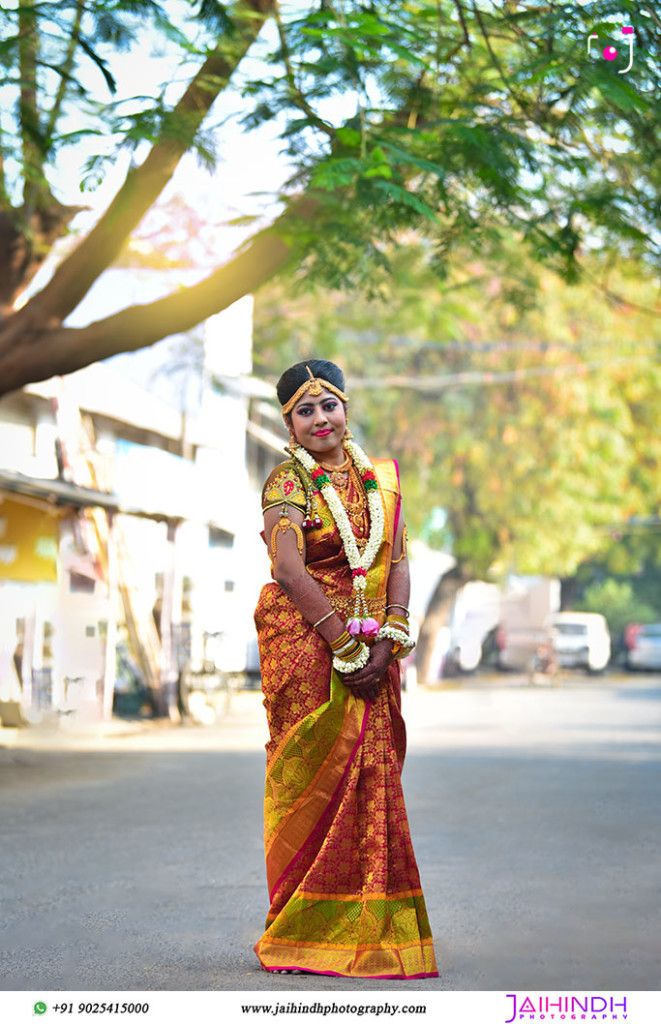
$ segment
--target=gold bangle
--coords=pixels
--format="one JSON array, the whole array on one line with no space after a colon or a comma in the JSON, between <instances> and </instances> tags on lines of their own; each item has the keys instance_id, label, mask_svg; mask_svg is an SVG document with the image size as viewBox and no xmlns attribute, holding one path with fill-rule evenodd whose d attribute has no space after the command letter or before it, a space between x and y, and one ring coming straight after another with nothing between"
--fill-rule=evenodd
<instances>
[{"instance_id":1,"label":"gold bangle","mask_svg":"<svg viewBox=\"0 0 661 1024\"><path fill-rule=\"evenodd\" d=\"M333 608L330 611L315 623L313 624L312 628L315 629L321 624L328 619L335 613Z\"/></svg>"}]
</instances>

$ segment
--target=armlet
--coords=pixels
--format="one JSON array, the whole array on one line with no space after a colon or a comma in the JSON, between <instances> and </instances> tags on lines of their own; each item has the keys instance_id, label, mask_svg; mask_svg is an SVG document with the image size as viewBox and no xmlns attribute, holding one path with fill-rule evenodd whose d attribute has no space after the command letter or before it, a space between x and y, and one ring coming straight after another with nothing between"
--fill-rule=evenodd
<instances>
[{"instance_id":1,"label":"armlet","mask_svg":"<svg viewBox=\"0 0 661 1024\"><path fill-rule=\"evenodd\" d=\"M402 548L401 553L398 558L392 558L391 564L396 564L402 561L407 552L407 528L408 527L404 526L402 534Z\"/></svg>"},{"instance_id":2,"label":"armlet","mask_svg":"<svg viewBox=\"0 0 661 1024\"><path fill-rule=\"evenodd\" d=\"M302 530L298 525L291 521L284 506L277 523L272 529L270 547L272 564L277 556L277 542L278 538L281 534L292 530L295 534L298 551L300 556L304 558L304 538Z\"/></svg>"}]
</instances>

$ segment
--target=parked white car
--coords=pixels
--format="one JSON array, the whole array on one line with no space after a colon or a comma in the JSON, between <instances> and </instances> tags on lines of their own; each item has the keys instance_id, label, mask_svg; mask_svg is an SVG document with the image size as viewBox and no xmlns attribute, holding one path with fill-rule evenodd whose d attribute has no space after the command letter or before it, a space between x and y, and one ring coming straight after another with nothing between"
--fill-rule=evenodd
<instances>
[{"instance_id":1,"label":"parked white car","mask_svg":"<svg viewBox=\"0 0 661 1024\"><path fill-rule=\"evenodd\" d=\"M610 660L611 648L610 635L605 617L597 613L567 612L558 612L550 618L549 624L552 632L552 642L558 667L581 668L591 672L602 672Z\"/></svg>"}]
</instances>

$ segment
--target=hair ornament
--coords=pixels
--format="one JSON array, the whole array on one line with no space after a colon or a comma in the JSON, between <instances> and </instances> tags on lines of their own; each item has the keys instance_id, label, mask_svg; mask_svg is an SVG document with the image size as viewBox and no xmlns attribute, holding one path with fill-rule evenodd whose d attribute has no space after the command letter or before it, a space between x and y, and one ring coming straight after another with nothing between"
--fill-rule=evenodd
<instances>
[{"instance_id":1,"label":"hair ornament","mask_svg":"<svg viewBox=\"0 0 661 1024\"><path fill-rule=\"evenodd\" d=\"M336 386L322 378L316 378L308 366L306 366L310 379L303 383L282 408L283 415L289 414L302 397L306 394L316 397L320 395L324 389L332 393L342 400L344 403L348 403L348 396Z\"/></svg>"}]
</instances>

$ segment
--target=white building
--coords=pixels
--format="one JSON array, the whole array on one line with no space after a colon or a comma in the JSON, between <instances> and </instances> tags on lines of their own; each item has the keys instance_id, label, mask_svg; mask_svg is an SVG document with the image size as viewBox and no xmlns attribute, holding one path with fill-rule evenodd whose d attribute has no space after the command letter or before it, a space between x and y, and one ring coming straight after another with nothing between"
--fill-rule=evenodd
<instances>
[{"instance_id":1,"label":"white building","mask_svg":"<svg viewBox=\"0 0 661 1024\"><path fill-rule=\"evenodd\" d=\"M199 665L215 640L215 658L226 672L257 671L252 614L260 585L268 579L268 561L262 540L259 490L264 476L282 457L284 434L273 431L269 389L251 376L251 299L245 299L205 324L204 353L197 376L189 379L187 400L180 409L120 374L112 364L96 364L65 377L27 387L0 400L0 715L30 719L60 712L92 717L111 714L116 678L116 645L128 642L140 672L172 714L176 705L176 680L185 659Z\"/></svg>"}]
</instances>

